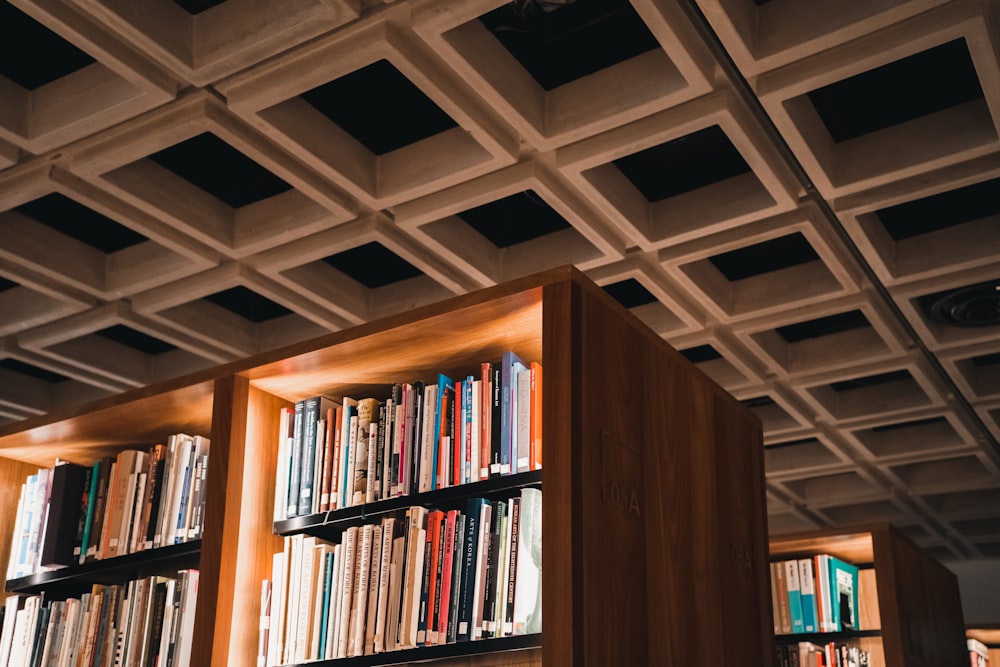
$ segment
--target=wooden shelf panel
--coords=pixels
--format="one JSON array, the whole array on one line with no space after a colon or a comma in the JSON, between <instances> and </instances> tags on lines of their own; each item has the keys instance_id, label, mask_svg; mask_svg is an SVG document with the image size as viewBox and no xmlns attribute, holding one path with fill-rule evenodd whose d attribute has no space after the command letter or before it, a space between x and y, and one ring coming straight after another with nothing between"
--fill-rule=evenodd
<instances>
[{"instance_id":1,"label":"wooden shelf panel","mask_svg":"<svg viewBox=\"0 0 1000 667\"><path fill-rule=\"evenodd\" d=\"M414 495L399 497L329 512L307 515L274 522L274 533L282 535L304 533L327 539L338 537L342 531L352 526L364 524L415 505L438 508L458 507L466 498L483 497L492 499L504 497L512 491L523 487L540 487L542 482L542 471L532 471L466 484Z\"/></svg>"},{"instance_id":2,"label":"wooden shelf panel","mask_svg":"<svg viewBox=\"0 0 1000 667\"><path fill-rule=\"evenodd\" d=\"M869 532L852 532L850 533L825 535L821 533L773 538L770 543L770 554L772 559L779 557L799 557L822 553L832 555L845 561L858 565L871 564L874 560L873 535Z\"/></svg>"},{"instance_id":3,"label":"wooden shelf panel","mask_svg":"<svg viewBox=\"0 0 1000 667\"><path fill-rule=\"evenodd\" d=\"M542 644L542 634L530 634L517 636L424 647L356 657L333 660L313 661L295 667L365 667L403 665L417 663L508 652L540 648Z\"/></svg>"},{"instance_id":4,"label":"wooden shelf panel","mask_svg":"<svg viewBox=\"0 0 1000 667\"><path fill-rule=\"evenodd\" d=\"M41 592L66 591L89 586L94 583L103 584L123 583L134 579L176 571L180 569L198 569L202 542L198 539L188 542L139 552L123 556L90 562L6 581L6 591L13 593L36 594Z\"/></svg>"}]
</instances>

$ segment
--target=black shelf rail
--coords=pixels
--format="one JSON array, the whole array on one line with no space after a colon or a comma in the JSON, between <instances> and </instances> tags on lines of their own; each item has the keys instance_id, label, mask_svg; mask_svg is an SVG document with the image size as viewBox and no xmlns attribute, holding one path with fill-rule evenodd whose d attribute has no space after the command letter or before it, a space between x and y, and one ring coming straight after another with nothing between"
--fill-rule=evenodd
<instances>
[{"instance_id":1,"label":"black shelf rail","mask_svg":"<svg viewBox=\"0 0 1000 667\"><path fill-rule=\"evenodd\" d=\"M467 499L476 497L497 498L515 489L542 486L542 470L493 478L413 495L402 496L323 513L311 514L274 522L273 533L280 535L290 535L302 533L325 537L355 525L360 525L395 513L415 505L438 508L457 507Z\"/></svg>"},{"instance_id":2,"label":"black shelf rail","mask_svg":"<svg viewBox=\"0 0 1000 667\"><path fill-rule=\"evenodd\" d=\"M82 587L95 583L102 584L124 583L130 580L182 569L197 568L200 558L201 540L194 540L180 544L165 546L116 557L79 564L6 581L5 590L10 593L34 594L59 589Z\"/></svg>"},{"instance_id":3,"label":"black shelf rail","mask_svg":"<svg viewBox=\"0 0 1000 667\"><path fill-rule=\"evenodd\" d=\"M388 667L392 666L495 653L540 648L542 644L542 633L498 638L421 647L348 658L314 661L289 667Z\"/></svg>"},{"instance_id":4,"label":"black shelf rail","mask_svg":"<svg viewBox=\"0 0 1000 667\"><path fill-rule=\"evenodd\" d=\"M818 644L864 638L881 637L881 630L876 629L874 630L849 630L837 632L826 632L804 633L780 634L776 634L776 642L780 644L787 644L801 642L810 642Z\"/></svg>"}]
</instances>

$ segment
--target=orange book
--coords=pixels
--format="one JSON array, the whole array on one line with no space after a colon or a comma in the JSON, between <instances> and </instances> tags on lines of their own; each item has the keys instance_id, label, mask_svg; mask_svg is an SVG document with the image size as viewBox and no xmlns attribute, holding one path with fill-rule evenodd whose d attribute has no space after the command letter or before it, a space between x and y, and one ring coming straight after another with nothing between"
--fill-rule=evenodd
<instances>
[{"instance_id":1,"label":"orange book","mask_svg":"<svg viewBox=\"0 0 1000 667\"><path fill-rule=\"evenodd\" d=\"M530 365L530 429L529 441L530 445L529 452L529 470L540 470L542 466L542 365L536 361L532 361Z\"/></svg>"},{"instance_id":2,"label":"orange book","mask_svg":"<svg viewBox=\"0 0 1000 667\"><path fill-rule=\"evenodd\" d=\"M425 645L432 645L437 643L437 623L434 604L435 592L436 587L440 585L438 581L438 563L441 556L439 546L440 533L445 513L440 510L433 510L428 515L426 549L430 549L429 573L425 576L429 578L426 604L426 619L421 628L425 633Z\"/></svg>"}]
</instances>

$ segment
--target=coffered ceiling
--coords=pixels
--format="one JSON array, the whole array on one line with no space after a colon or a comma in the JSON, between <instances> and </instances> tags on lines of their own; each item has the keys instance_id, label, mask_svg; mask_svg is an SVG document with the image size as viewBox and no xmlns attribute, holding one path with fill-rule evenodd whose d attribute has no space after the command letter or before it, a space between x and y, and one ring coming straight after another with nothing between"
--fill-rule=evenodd
<instances>
[{"instance_id":1,"label":"coffered ceiling","mask_svg":"<svg viewBox=\"0 0 1000 667\"><path fill-rule=\"evenodd\" d=\"M0 421L7 423L235 359L558 265L572 262L762 418L765 430L769 525L772 534L870 520L889 520L944 561L1000 556L1000 10L987 0L395 0L145 0L15 0L0 4Z\"/></svg>"}]
</instances>

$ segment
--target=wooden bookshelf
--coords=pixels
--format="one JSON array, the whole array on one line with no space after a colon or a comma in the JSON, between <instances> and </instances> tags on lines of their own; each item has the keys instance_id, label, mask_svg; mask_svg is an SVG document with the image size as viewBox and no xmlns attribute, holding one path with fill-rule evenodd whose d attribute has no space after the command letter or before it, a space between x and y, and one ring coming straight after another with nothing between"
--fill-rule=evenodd
<instances>
[{"instance_id":1,"label":"wooden bookshelf","mask_svg":"<svg viewBox=\"0 0 1000 667\"><path fill-rule=\"evenodd\" d=\"M990 665L1000 665L1000 625L986 625L982 626L970 626L966 631L966 637L976 639L984 643L988 648Z\"/></svg>"},{"instance_id":2,"label":"wooden bookshelf","mask_svg":"<svg viewBox=\"0 0 1000 667\"><path fill-rule=\"evenodd\" d=\"M771 560L804 557L820 553L829 554L859 566L859 596L860 632L856 634L863 649L872 652L872 667L963 667L968 664L963 618L957 580L952 573L889 524L875 524L862 526L788 535L772 538L770 542ZM801 635L782 635L779 641L798 641ZM826 632L809 637L823 637Z\"/></svg>"},{"instance_id":3,"label":"wooden bookshelf","mask_svg":"<svg viewBox=\"0 0 1000 667\"><path fill-rule=\"evenodd\" d=\"M487 653L458 656L445 650L393 655L362 664L394 664L400 659L467 667L733 664L764 665L772 658L761 426L757 418L576 269L566 266L172 381L0 429L0 497L9 498L32 466L51 465L57 456L80 463L180 431L207 434L212 440L204 534L198 564L201 571L192 666L256 664L261 580L270 576L272 555L283 547L272 521L280 408L313 395L365 397L384 393L396 382L433 379L438 371L457 377L511 349L523 359L541 360L546 373L543 399L544 471L527 483L543 486L543 635L504 643L478 642ZM0 531L9 540L10 525Z\"/></svg>"}]
</instances>

